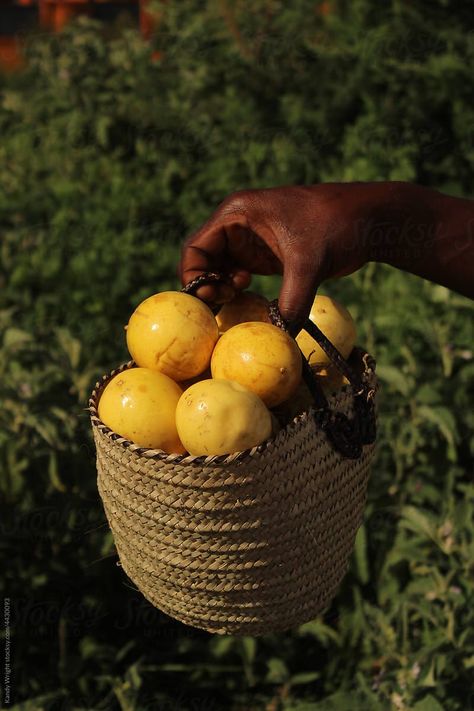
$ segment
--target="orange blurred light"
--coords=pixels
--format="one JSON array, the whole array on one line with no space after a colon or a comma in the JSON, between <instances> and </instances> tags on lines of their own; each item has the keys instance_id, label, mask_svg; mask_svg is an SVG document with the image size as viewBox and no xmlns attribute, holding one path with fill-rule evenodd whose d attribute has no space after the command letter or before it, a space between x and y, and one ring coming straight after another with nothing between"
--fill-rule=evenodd
<instances>
[{"instance_id":1,"label":"orange blurred light","mask_svg":"<svg viewBox=\"0 0 474 711\"><path fill-rule=\"evenodd\" d=\"M17 38L0 36L0 69L4 71L16 71L20 69L24 66L24 59L21 50L20 44Z\"/></svg>"}]
</instances>

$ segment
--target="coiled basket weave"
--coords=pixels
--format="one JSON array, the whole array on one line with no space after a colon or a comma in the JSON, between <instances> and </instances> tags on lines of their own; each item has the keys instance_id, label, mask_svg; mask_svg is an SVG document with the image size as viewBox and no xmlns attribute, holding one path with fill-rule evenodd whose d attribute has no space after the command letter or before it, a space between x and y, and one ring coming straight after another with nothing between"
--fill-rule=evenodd
<instances>
[{"instance_id":1,"label":"coiled basket weave","mask_svg":"<svg viewBox=\"0 0 474 711\"><path fill-rule=\"evenodd\" d=\"M102 390L114 375L135 365L131 361L96 383L89 405L97 453L98 487L123 569L147 599L164 612L184 623L216 633L255 635L291 628L311 619L328 606L345 574L357 531L362 519L370 466L374 453L375 425L359 426L370 417L357 402L369 403L373 414L373 400L377 387L374 361L369 355L356 348L347 366L357 385L345 385L327 399L318 395L315 407L293 419L275 438L239 454L202 457L166 454L161 451L140 448L111 431L99 420L97 408ZM337 439L344 438L344 424L347 437L358 440L355 446L338 447Z\"/></svg>"},{"instance_id":2,"label":"coiled basket weave","mask_svg":"<svg viewBox=\"0 0 474 711\"><path fill-rule=\"evenodd\" d=\"M200 457L166 454L160 451L143 449L115 434L100 421L96 409L103 388L115 374L134 365L132 361L101 379L91 396L90 410L97 455L98 486L123 569L143 594L154 605L180 621L216 633L256 635L286 629L312 619L330 603L345 572L363 514L369 470L374 451L374 442L363 445L357 459L339 452L321 424L317 408L301 414L272 440L245 452L228 456ZM355 348L352 359L367 392L375 393L376 385L374 360ZM349 384L328 398L329 408L354 419L354 395Z\"/></svg>"}]
</instances>

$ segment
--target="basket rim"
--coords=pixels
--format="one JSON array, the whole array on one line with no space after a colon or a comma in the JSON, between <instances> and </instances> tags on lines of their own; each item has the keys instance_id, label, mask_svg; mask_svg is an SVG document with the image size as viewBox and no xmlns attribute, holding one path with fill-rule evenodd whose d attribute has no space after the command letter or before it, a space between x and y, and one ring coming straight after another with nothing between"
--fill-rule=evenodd
<instances>
[{"instance_id":1,"label":"basket rim","mask_svg":"<svg viewBox=\"0 0 474 711\"><path fill-rule=\"evenodd\" d=\"M92 427L115 443L139 456L168 463L174 463L204 465L226 465L233 463L246 461L276 446L279 437L289 433L298 425L316 411L316 407L311 407L307 410L297 415L273 436L256 446L235 453L218 455L201 455L197 456L188 454L168 453L160 449L141 447L133 442L121 436L103 423L98 414L98 403L102 392L105 387L115 376L128 369L138 367L134 360L130 360L102 376L96 383L89 398L88 405ZM362 376L364 380L371 376L375 375L376 365L375 359L365 350L356 346L354 350L363 366ZM344 384L336 393L346 392L351 389L351 384Z\"/></svg>"}]
</instances>

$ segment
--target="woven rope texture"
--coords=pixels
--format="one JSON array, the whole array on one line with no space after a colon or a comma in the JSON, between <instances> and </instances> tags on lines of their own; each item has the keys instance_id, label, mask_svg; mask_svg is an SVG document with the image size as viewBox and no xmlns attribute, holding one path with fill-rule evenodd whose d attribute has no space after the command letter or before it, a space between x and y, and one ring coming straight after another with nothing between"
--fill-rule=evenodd
<instances>
[{"instance_id":1,"label":"woven rope texture","mask_svg":"<svg viewBox=\"0 0 474 711\"><path fill-rule=\"evenodd\" d=\"M241 454L203 458L183 455L168 455L159 451L142 449L111 432L98 418L97 405L102 389L114 374L134 364L128 363L98 383L89 403L97 454L98 486L123 569L143 594L155 606L184 623L216 633L256 635L287 629L312 619L329 605L346 571L358 527L362 520L370 467L375 444L364 445L360 458L350 459L337 452L310 412L299 416L272 440ZM327 399L331 408L353 417L353 394L347 385ZM377 386L373 360L360 350L356 356L364 384L375 390Z\"/></svg>"}]
</instances>

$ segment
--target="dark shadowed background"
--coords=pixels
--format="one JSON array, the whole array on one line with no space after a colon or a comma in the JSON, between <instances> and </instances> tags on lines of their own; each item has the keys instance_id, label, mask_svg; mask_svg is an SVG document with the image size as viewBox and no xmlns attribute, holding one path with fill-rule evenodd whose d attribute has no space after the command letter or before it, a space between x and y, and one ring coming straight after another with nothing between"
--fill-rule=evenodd
<instances>
[{"instance_id":1,"label":"dark shadowed background","mask_svg":"<svg viewBox=\"0 0 474 711\"><path fill-rule=\"evenodd\" d=\"M146 602L120 569L97 491L93 446L86 409L88 393L99 375L127 359L123 327L138 301L156 291L177 287L176 270L180 241L209 214L228 193L241 188L340 180L410 180L458 195L474 195L474 5L453 0L329 1L237 0L170 0L149 5L159 15L151 42L138 32L136 9L120 9L115 18L78 17L57 34L31 26L21 30L21 69L0 73L0 560L2 595L2 704L7 707L4 667L10 644L9 709L100 709L128 711L363 711L473 711L473 583L473 307L466 298L389 268L369 265L353 277L325 283L322 290L346 304L357 322L360 343L376 356L383 388L380 401L380 444L370 483L367 507L349 572L329 612L292 632L255 639L211 636L173 621ZM252 287L274 297L278 280L258 278ZM372 225L382 240L387 226Z\"/></svg>"}]
</instances>

